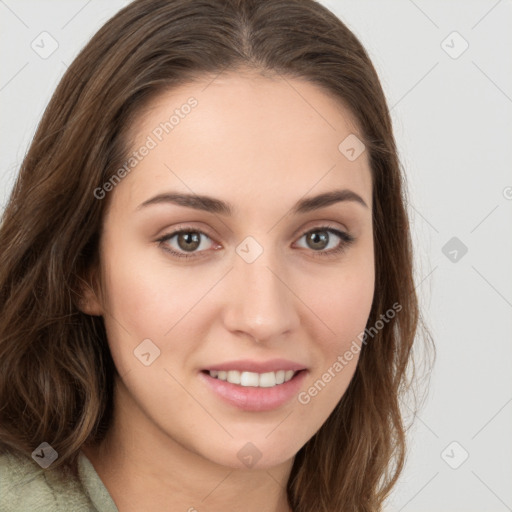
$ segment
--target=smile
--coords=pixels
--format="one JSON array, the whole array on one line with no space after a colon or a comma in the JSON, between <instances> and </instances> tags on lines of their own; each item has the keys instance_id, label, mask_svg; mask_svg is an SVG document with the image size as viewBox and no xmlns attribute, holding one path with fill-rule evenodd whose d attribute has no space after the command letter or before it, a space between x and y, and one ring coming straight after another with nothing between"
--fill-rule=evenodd
<instances>
[{"instance_id":1,"label":"smile","mask_svg":"<svg viewBox=\"0 0 512 512\"><path fill-rule=\"evenodd\" d=\"M220 371L212 370L208 372L211 377L234 384L246 387L262 387L267 388L282 384L292 379L296 372L292 370L281 370L262 373L258 373L245 371L232 370L228 371Z\"/></svg>"}]
</instances>

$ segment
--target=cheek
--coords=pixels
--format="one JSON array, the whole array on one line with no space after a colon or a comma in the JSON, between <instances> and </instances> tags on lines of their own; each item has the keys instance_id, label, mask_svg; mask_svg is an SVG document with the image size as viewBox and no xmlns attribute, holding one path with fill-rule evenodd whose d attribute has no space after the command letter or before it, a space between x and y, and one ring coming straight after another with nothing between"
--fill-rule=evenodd
<instances>
[{"instance_id":1,"label":"cheek","mask_svg":"<svg viewBox=\"0 0 512 512\"><path fill-rule=\"evenodd\" d=\"M322 346L326 354L332 354L341 350L346 350L346 346L364 330L370 313L373 300L375 283L374 262L371 252L365 251L351 254L336 271L330 270L318 280L309 279L303 286L311 308L316 314L319 325L323 325L321 337L317 332L316 339L323 340Z\"/></svg>"},{"instance_id":2,"label":"cheek","mask_svg":"<svg viewBox=\"0 0 512 512\"><path fill-rule=\"evenodd\" d=\"M339 398L348 384L357 364L361 342L361 336L365 329L370 312L373 295L373 283L354 282L352 287L345 281L345 286L340 289L330 290L322 300L322 307L318 308L319 315L328 328L323 327L324 335L316 337L318 354L317 360L322 363L313 370L317 379L329 371L344 376L331 380L336 383L331 386L333 394ZM337 363L342 360L343 370ZM324 380L330 380L327 375Z\"/></svg>"},{"instance_id":3,"label":"cheek","mask_svg":"<svg viewBox=\"0 0 512 512\"><path fill-rule=\"evenodd\" d=\"M351 276L342 281L341 287L331 290L329 296L330 300L326 302L325 307L329 315L331 328L336 334L336 345L338 350L342 349L365 328L370 313L374 290L374 283L370 276L365 276L358 279L357 276Z\"/></svg>"},{"instance_id":4,"label":"cheek","mask_svg":"<svg viewBox=\"0 0 512 512\"><path fill-rule=\"evenodd\" d=\"M374 291L374 274L373 257L364 257L360 254L348 260L334 275L331 271L330 279L322 279L322 286L313 287L310 283L307 293L314 315L310 315L312 336L315 340L314 349L316 362L298 398L304 418L317 418L317 429L329 415L342 397L351 381L358 363L361 344L361 336L366 327L372 304Z\"/></svg>"},{"instance_id":5,"label":"cheek","mask_svg":"<svg viewBox=\"0 0 512 512\"><path fill-rule=\"evenodd\" d=\"M192 273L166 265L165 259L155 251L142 250L139 246L111 238L105 243L103 276L107 293L105 304L105 325L112 355L121 375L133 369L139 369L140 364L134 356L134 352L144 340L150 339L160 352L152 368L169 365L169 358L182 359L187 358L187 353L194 350L194 338L201 338L185 331L192 319L197 319L196 304L202 295L206 294L211 284L209 280L199 280ZM172 343L179 331L181 339L191 340L185 344ZM194 329L201 329L200 323L193 322ZM167 350L172 346L172 351Z\"/></svg>"},{"instance_id":6,"label":"cheek","mask_svg":"<svg viewBox=\"0 0 512 512\"><path fill-rule=\"evenodd\" d=\"M106 306L111 316L129 332L139 336L162 338L190 307L198 291L190 286L190 276L178 268L173 269L165 264L165 259L155 250L150 250L139 243L124 240L121 235L105 240L105 250L103 254L104 268L103 275L108 293Z\"/></svg>"}]
</instances>

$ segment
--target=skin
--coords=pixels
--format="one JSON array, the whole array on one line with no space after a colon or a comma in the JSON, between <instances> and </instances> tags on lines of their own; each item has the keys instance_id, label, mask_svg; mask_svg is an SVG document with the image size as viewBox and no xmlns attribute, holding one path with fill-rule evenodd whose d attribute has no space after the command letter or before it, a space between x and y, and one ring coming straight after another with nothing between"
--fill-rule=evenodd
<instances>
[{"instance_id":1,"label":"skin","mask_svg":"<svg viewBox=\"0 0 512 512\"><path fill-rule=\"evenodd\" d=\"M374 254L372 230L372 184L367 152L350 162L337 148L350 133L358 133L352 113L316 85L296 79L270 78L251 73L232 73L173 89L159 96L134 123L132 134L133 150L139 148L153 130L192 95L199 103L111 192L100 244L100 266L94 277L102 280L103 290L85 290L85 313L104 316L110 349L120 377L116 379L113 425L102 445L83 447L121 512L148 510L175 511L288 511L285 489L295 454L320 428L343 395L356 369L358 354L306 406L294 398L277 410L249 413L223 402L198 379L198 372L211 364L237 359L267 360L281 357L302 363L309 369L300 391L308 390L349 347L366 326L374 293ZM168 203L136 208L147 199L166 191L209 195L232 203L236 214L230 217ZM327 224L355 236L355 241L339 254L323 257L304 233ZM344 187L362 196L368 208L354 201L343 201L299 216L288 213L297 200ZM206 233L193 258L176 258L165 251L164 246L186 254L177 237L162 243L155 240L185 224ZM147 367L134 355L134 349L147 337L159 348L161 354ZM235 250L247 236L253 236L264 252L250 265ZM236 455L248 441L258 448L262 458L250 469ZM330 232L326 252L343 242Z\"/></svg>"}]
</instances>

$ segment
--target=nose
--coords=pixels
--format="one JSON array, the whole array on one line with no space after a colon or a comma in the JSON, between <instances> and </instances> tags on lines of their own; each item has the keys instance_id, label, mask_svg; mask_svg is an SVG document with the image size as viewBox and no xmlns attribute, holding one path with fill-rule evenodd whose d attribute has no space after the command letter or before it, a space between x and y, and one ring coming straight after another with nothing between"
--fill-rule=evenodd
<instances>
[{"instance_id":1,"label":"nose","mask_svg":"<svg viewBox=\"0 0 512 512\"><path fill-rule=\"evenodd\" d=\"M280 338L293 332L298 326L300 322L299 310L300 302L291 282L291 274L284 265L279 264L275 259L270 257L271 250L263 252L254 262L249 263L237 256L233 268L229 274L225 290L228 295L225 300L223 314L225 327L231 332L238 334L244 333L260 342L267 342Z\"/></svg>"}]
</instances>

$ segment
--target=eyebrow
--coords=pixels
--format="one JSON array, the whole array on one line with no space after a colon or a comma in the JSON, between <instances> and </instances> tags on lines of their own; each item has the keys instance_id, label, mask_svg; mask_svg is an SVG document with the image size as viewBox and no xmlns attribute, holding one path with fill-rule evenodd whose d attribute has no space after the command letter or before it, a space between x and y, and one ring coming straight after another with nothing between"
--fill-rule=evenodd
<instances>
[{"instance_id":1,"label":"eyebrow","mask_svg":"<svg viewBox=\"0 0 512 512\"><path fill-rule=\"evenodd\" d=\"M221 215L232 216L235 210L231 203L205 195L187 194L181 193L170 192L157 195L141 203L135 210L139 210L150 205L170 203L199 210ZM324 208L339 202L355 202L367 208L368 207L364 200L356 193L348 189L343 189L339 190L334 190L311 197L301 199L292 207L292 214L302 214L319 209Z\"/></svg>"}]
</instances>

